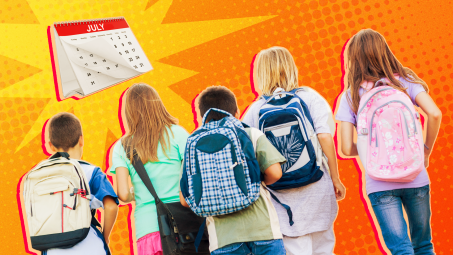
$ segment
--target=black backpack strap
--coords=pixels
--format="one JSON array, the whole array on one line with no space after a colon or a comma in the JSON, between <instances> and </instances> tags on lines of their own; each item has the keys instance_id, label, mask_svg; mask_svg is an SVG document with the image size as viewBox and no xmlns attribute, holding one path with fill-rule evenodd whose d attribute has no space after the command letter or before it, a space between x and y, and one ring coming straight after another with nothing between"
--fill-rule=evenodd
<instances>
[{"instance_id":1,"label":"black backpack strap","mask_svg":"<svg viewBox=\"0 0 453 255\"><path fill-rule=\"evenodd\" d=\"M58 158L59 157L63 157L69 160L69 154L66 152L56 152L55 154L50 157L50 159Z\"/></svg>"},{"instance_id":2,"label":"black backpack strap","mask_svg":"<svg viewBox=\"0 0 453 255\"><path fill-rule=\"evenodd\" d=\"M241 122L242 126L245 128L249 128L251 127L247 124L243 122Z\"/></svg>"},{"instance_id":3,"label":"black backpack strap","mask_svg":"<svg viewBox=\"0 0 453 255\"><path fill-rule=\"evenodd\" d=\"M198 248L201 242L204 232L206 224L206 218L205 218L202 223L199 229L195 240L194 245L196 249L197 254L198 252Z\"/></svg>"},{"instance_id":4,"label":"black backpack strap","mask_svg":"<svg viewBox=\"0 0 453 255\"><path fill-rule=\"evenodd\" d=\"M95 214L96 216L96 211L98 210L94 209L92 211L91 209L91 214L92 216L91 221L91 225L97 227L99 227L101 230L102 233L102 227L98 220L96 219Z\"/></svg>"}]
</instances>

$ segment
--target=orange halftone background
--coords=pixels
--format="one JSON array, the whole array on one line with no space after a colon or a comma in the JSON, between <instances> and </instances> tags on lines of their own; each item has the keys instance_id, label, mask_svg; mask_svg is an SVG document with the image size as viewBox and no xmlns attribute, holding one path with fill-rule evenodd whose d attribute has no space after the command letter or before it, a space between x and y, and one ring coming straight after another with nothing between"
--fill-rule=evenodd
<instances>
[{"instance_id":1,"label":"orange halftone background","mask_svg":"<svg viewBox=\"0 0 453 255\"><path fill-rule=\"evenodd\" d=\"M165 15L161 26L178 24L192 26L206 22L214 24L217 20L249 19L266 15L267 19L187 48L151 62L157 68L151 72L165 78L174 74L160 73L163 65L193 72L185 78L177 80L166 88L159 88L159 81L154 85L161 95L165 92L165 100L184 100L188 109L175 109L170 112L180 119L183 126L190 131L194 128L190 105L195 96L207 86L217 84L227 86L236 94L241 112L256 99L250 88L250 64L254 55L263 49L277 45L288 48L293 55L299 70L300 85L313 87L334 107L336 99L341 91L341 51L346 41L362 28L372 28L384 35L398 59L413 70L428 83L431 95L444 114L438 140L428 170L431 179L432 211L432 233L436 254L453 254L449 231L453 226L450 209L453 199L453 182L448 166L453 163L451 148L453 139L451 117L453 110L453 97L449 85L453 80L452 59L453 45L451 12L453 4L448 0L434 2L401 0L393 1L360 0L344 1L336 0L302 1L264 0L260 1L188 0L174 0ZM59 8L54 21L76 18L99 18L125 15L132 27L137 37L148 57L158 50L150 41L154 39L147 26L155 14L153 8L162 1L143 1L132 4L127 1L97 1L80 4L73 1L10 1L0 2L0 29L4 29L0 36L0 177L0 217L2 221L0 226L2 254L26 254L17 200L17 186L20 178L39 161L47 157L41 149L41 134L37 135L20 148L21 142L42 114L54 114L62 110L73 111L57 106L70 102L76 115L85 114L91 116L96 125L82 121L85 134L97 135L96 127L107 126L108 130L97 137L99 141L86 141L92 151L99 151L97 164L106 170L108 149L120 137L117 116L118 101L123 90L135 82L152 83L152 77L146 75L125 84L119 89L108 89L80 101L64 101L51 107L46 106L55 99L51 68L47 45L46 30L55 9ZM337 240L335 254L382 254L379 242L361 199L360 174L352 160L341 160L339 164L340 176L347 189L347 198L339 203L339 214L334 226ZM130 206L122 206L111 237L110 247L114 255L123 255L134 253ZM29 58L17 57L10 50L18 52L29 45L35 49ZM97 119L107 107L113 108L110 122ZM32 34L38 27L43 35L27 42L25 26ZM18 37L24 37L24 42L13 47L5 46L4 42ZM14 96L11 87L24 91L23 97ZM72 12L79 12L80 16L67 16ZM219 29L213 25L211 31ZM47 9L51 14L43 14ZM179 105L166 105L175 108Z\"/></svg>"}]
</instances>

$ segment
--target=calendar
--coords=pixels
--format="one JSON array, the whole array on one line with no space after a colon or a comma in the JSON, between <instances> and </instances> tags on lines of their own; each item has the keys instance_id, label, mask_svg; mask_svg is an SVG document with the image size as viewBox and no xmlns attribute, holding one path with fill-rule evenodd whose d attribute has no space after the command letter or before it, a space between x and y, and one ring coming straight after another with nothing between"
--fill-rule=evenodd
<instances>
[{"instance_id":1,"label":"calendar","mask_svg":"<svg viewBox=\"0 0 453 255\"><path fill-rule=\"evenodd\" d=\"M150 71L153 69L149 61L129 26L124 18L115 18L55 23L50 29L50 47L56 85L60 100L74 96L80 98L133 78Z\"/></svg>"}]
</instances>

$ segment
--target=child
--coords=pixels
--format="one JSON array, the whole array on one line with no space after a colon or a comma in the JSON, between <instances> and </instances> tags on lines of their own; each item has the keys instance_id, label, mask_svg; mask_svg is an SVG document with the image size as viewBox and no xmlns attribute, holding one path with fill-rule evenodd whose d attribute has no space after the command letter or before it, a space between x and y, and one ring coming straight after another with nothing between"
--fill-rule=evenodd
<instances>
[{"instance_id":1,"label":"child","mask_svg":"<svg viewBox=\"0 0 453 255\"><path fill-rule=\"evenodd\" d=\"M209 237L211 254L233 255L262 254L284 255L285 251L275 209L270 201L270 195L266 188L260 186L260 197L251 205L242 210L229 214L219 216L207 217L207 226ZM280 164L285 162L285 158L272 146L266 138L259 130L251 128L245 128L248 135L253 139L256 144L255 150L256 156L261 172L264 176L264 184L269 185L275 183L282 175ZM237 118L240 116L236 101L235 95L228 89L222 86L213 86L206 89L199 95L197 111L200 119L210 108L216 108L230 113ZM216 112L212 112L207 116L206 123L212 120L218 121L227 115ZM180 192L180 199L182 204L188 208L188 205Z\"/></svg>"},{"instance_id":2,"label":"child","mask_svg":"<svg viewBox=\"0 0 453 255\"><path fill-rule=\"evenodd\" d=\"M330 110L327 104L316 92L306 89L295 93L306 103L313 122L314 129L323 152L328 160L328 168L322 163L321 169L324 173L318 181L301 187L270 191L277 197L280 202L289 206L293 214L294 225L290 225L286 209L279 202L272 200L277 211L283 235L283 241L288 254L332 254L335 242L333 223L337 214L337 200L343 199L345 195L345 188L339 178L335 148L328 122ZM272 47L262 51L256 56L253 69L253 79L256 90L267 96L271 96L276 91L291 91L298 88L298 73L293 58L287 49L280 47ZM261 98L252 104L243 119L244 123L256 128L260 109L265 103L265 99ZM328 169L330 169L330 177Z\"/></svg>"},{"instance_id":3,"label":"child","mask_svg":"<svg viewBox=\"0 0 453 255\"><path fill-rule=\"evenodd\" d=\"M185 129L177 124L178 120L169 114L155 89L146 84L135 84L127 90L125 97L124 111L128 133L114 145L111 172L117 176L117 187L119 197L125 204L135 200L136 206L134 213L138 255L162 255L162 248L157 217L157 212L154 199L137 173L123 147L123 142L130 146L130 151L135 150L144 162L144 166L159 197L164 203L179 202L178 190L180 169L188 134ZM134 193L132 193L129 184L129 176L133 186Z\"/></svg>"},{"instance_id":4,"label":"child","mask_svg":"<svg viewBox=\"0 0 453 255\"><path fill-rule=\"evenodd\" d=\"M389 82L391 87L407 94L411 99L413 104L418 105L427 114L426 139L424 153L424 168L412 182L389 182L374 180L365 172L366 186L366 191L381 229L385 243L392 254L434 254L433 245L431 241L429 179L426 169L440 126L442 113L428 94L427 84L422 80L410 69L401 65L389 48L383 36L377 32L370 29L360 31L350 39L344 54L346 67L347 91L342 95L335 119L341 121L341 151L347 156L358 156L357 146L353 139L354 135L358 109L361 96L374 87L366 87L365 84L372 84L385 77ZM411 238L409 239L406 223L402 209L402 204L405 208L409 223Z\"/></svg>"},{"instance_id":5,"label":"child","mask_svg":"<svg viewBox=\"0 0 453 255\"><path fill-rule=\"evenodd\" d=\"M90 206L92 210L102 207L104 210L104 225L102 234L97 228L92 225L86 238L72 247L67 249L50 249L43 252L43 255L56 255L60 254L69 255L89 254L98 255L102 255L111 254L108 248L109 236L115 222L118 210L118 199L110 183L101 169L85 162L80 163L90 185L91 197ZM75 115L65 112L57 114L50 119L48 126L49 137L48 146L55 152L67 152L72 159L81 160L83 151L84 142L80 120Z\"/></svg>"}]
</instances>

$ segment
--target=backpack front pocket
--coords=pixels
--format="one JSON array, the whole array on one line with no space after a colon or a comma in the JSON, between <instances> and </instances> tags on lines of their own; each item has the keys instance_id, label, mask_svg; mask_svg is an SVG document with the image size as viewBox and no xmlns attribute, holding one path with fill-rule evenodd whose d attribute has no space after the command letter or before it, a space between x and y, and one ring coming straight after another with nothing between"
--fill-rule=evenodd
<instances>
[{"instance_id":1,"label":"backpack front pocket","mask_svg":"<svg viewBox=\"0 0 453 255\"><path fill-rule=\"evenodd\" d=\"M31 223L32 228L30 231L33 236L64 232L64 214L65 214L63 205L69 198L67 194L74 187L65 177L55 177L51 178L45 179L37 184L34 188L31 198L31 208L32 212Z\"/></svg>"},{"instance_id":2,"label":"backpack front pocket","mask_svg":"<svg viewBox=\"0 0 453 255\"><path fill-rule=\"evenodd\" d=\"M306 145L306 141L302 132L301 127L299 121L294 121L286 123L265 128L264 132L266 136L271 143L288 161L281 165L283 173L290 172L298 169L303 166L310 161Z\"/></svg>"},{"instance_id":3,"label":"backpack front pocket","mask_svg":"<svg viewBox=\"0 0 453 255\"><path fill-rule=\"evenodd\" d=\"M245 159L238 157L234 146L230 139L224 135L220 134L212 134L203 137L197 142L196 147L195 168L197 172L191 175L193 184L194 195L197 206L201 205L205 208L210 208L215 211L221 210L226 205L230 205L242 200L246 199L248 194L247 183L244 170Z\"/></svg>"}]
</instances>

